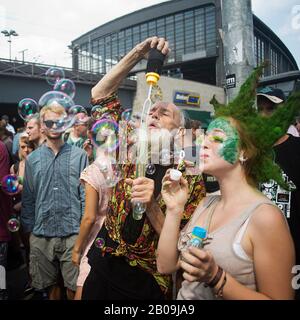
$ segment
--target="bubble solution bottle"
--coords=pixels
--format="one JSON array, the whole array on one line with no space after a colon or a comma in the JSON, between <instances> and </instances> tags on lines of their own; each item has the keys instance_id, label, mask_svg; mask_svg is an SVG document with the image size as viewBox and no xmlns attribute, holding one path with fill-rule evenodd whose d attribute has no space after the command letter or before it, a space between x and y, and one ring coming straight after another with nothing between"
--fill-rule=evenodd
<instances>
[{"instance_id":1,"label":"bubble solution bottle","mask_svg":"<svg viewBox=\"0 0 300 320\"><path fill-rule=\"evenodd\" d=\"M203 242L206 237L207 233L206 229L196 226L193 229L191 237L187 244L187 248L193 246L191 247L203 248L204 246Z\"/></svg>"}]
</instances>

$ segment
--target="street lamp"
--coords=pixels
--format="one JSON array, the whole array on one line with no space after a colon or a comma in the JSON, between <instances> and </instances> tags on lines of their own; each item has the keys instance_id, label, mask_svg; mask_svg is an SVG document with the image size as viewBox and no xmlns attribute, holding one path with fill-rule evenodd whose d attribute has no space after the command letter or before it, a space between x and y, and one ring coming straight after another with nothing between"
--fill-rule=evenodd
<instances>
[{"instance_id":1,"label":"street lamp","mask_svg":"<svg viewBox=\"0 0 300 320\"><path fill-rule=\"evenodd\" d=\"M5 37L8 37L9 47L9 58L11 61L11 36L18 36L18 35L15 30L5 30L1 31L2 35L3 33Z\"/></svg>"}]
</instances>

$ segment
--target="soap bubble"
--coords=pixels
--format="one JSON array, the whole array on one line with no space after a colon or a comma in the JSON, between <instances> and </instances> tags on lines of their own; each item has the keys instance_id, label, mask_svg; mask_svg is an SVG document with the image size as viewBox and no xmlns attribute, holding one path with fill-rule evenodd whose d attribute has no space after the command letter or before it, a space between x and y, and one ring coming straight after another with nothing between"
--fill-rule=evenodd
<instances>
[{"instance_id":1,"label":"soap bubble","mask_svg":"<svg viewBox=\"0 0 300 320\"><path fill-rule=\"evenodd\" d=\"M146 167L146 172L148 175L152 175L156 172L156 168L154 164L148 164Z\"/></svg>"},{"instance_id":2,"label":"soap bubble","mask_svg":"<svg viewBox=\"0 0 300 320\"><path fill-rule=\"evenodd\" d=\"M59 81L65 77L65 74L63 69L56 67L52 67L48 69L46 73L46 80L48 84L53 86L54 85Z\"/></svg>"},{"instance_id":3,"label":"soap bubble","mask_svg":"<svg viewBox=\"0 0 300 320\"><path fill-rule=\"evenodd\" d=\"M94 242L95 246L96 247L100 249L104 247L105 244L105 240L103 238L97 237L99 238L96 238Z\"/></svg>"},{"instance_id":4,"label":"soap bubble","mask_svg":"<svg viewBox=\"0 0 300 320\"><path fill-rule=\"evenodd\" d=\"M101 106L97 105L91 109L91 116L94 121L97 121L105 118L106 119L110 119L114 121L113 115L109 112L103 112L103 108Z\"/></svg>"},{"instance_id":5,"label":"soap bubble","mask_svg":"<svg viewBox=\"0 0 300 320\"><path fill-rule=\"evenodd\" d=\"M49 106L58 105L62 106L68 112L70 108L74 106L75 105L74 102L71 97L66 94L62 92L56 91L48 91L50 92L46 92L39 100L39 105L41 108L45 106Z\"/></svg>"},{"instance_id":6,"label":"soap bubble","mask_svg":"<svg viewBox=\"0 0 300 320\"><path fill-rule=\"evenodd\" d=\"M19 182L18 176L16 175L11 175L11 174L3 177L1 181L1 185L3 192L4 192L9 195L14 195L20 192L20 188L21 184Z\"/></svg>"},{"instance_id":7,"label":"soap bubble","mask_svg":"<svg viewBox=\"0 0 300 320\"><path fill-rule=\"evenodd\" d=\"M8 230L13 233L18 231L20 228L20 221L16 218L12 218L8 220L7 225Z\"/></svg>"},{"instance_id":8,"label":"soap bubble","mask_svg":"<svg viewBox=\"0 0 300 320\"><path fill-rule=\"evenodd\" d=\"M39 112L39 107L36 101L30 98L25 98L21 100L18 105L18 113L20 117L24 120L25 120L29 117Z\"/></svg>"},{"instance_id":9,"label":"soap bubble","mask_svg":"<svg viewBox=\"0 0 300 320\"><path fill-rule=\"evenodd\" d=\"M79 113L83 113L87 114L87 112L85 108L83 106L79 105L75 105L71 107L68 111L69 114L73 114L75 115Z\"/></svg>"},{"instance_id":10,"label":"soap bubble","mask_svg":"<svg viewBox=\"0 0 300 320\"><path fill-rule=\"evenodd\" d=\"M116 160L108 155L104 155L104 153L101 154L103 155L97 157L94 163L98 168L102 174L103 175L105 187L110 188L115 186L122 178L122 173L120 169L119 171L119 167L116 163Z\"/></svg>"},{"instance_id":11,"label":"soap bubble","mask_svg":"<svg viewBox=\"0 0 300 320\"><path fill-rule=\"evenodd\" d=\"M128 123L131 119L132 114L132 110L133 109L129 108L125 110L124 110L121 115L121 120L123 121L127 121Z\"/></svg>"},{"instance_id":12,"label":"soap bubble","mask_svg":"<svg viewBox=\"0 0 300 320\"><path fill-rule=\"evenodd\" d=\"M86 124L89 120L89 118L87 114L85 113L79 113L75 115L75 119L76 119L75 123L78 124Z\"/></svg>"},{"instance_id":13,"label":"soap bubble","mask_svg":"<svg viewBox=\"0 0 300 320\"><path fill-rule=\"evenodd\" d=\"M68 79L62 79L58 81L57 81L54 86L54 91L57 91L62 92L66 94L73 99L75 95L75 91L76 91L75 85L73 81Z\"/></svg>"},{"instance_id":14,"label":"soap bubble","mask_svg":"<svg viewBox=\"0 0 300 320\"><path fill-rule=\"evenodd\" d=\"M141 117L140 114L136 113L133 113L129 122L129 125L134 128L139 128L140 126L141 121Z\"/></svg>"},{"instance_id":15,"label":"soap bubble","mask_svg":"<svg viewBox=\"0 0 300 320\"><path fill-rule=\"evenodd\" d=\"M100 147L104 150L111 152L117 149L118 145L118 124L114 121L110 119L101 119L103 120L98 120L93 126L91 131L92 133L92 143L93 143L95 147Z\"/></svg>"}]
</instances>

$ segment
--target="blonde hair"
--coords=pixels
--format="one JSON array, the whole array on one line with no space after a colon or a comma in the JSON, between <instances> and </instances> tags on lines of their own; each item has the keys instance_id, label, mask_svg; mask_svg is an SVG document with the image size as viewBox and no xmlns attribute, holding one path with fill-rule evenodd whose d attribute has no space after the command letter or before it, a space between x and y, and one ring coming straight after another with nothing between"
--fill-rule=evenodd
<instances>
[{"instance_id":1,"label":"blonde hair","mask_svg":"<svg viewBox=\"0 0 300 320\"><path fill-rule=\"evenodd\" d=\"M41 109L40 114L40 118L43 122L45 114L48 112L52 112L62 116L66 115L65 108L58 104L52 104L47 106L46 106Z\"/></svg>"}]
</instances>

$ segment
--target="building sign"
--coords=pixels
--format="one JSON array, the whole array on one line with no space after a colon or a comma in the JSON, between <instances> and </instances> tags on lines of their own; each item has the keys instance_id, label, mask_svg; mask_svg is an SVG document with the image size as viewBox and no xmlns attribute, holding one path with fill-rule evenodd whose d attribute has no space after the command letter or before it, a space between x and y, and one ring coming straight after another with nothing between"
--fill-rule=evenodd
<instances>
[{"instance_id":1,"label":"building sign","mask_svg":"<svg viewBox=\"0 0 300 320\"><path fill-rule=\"evenodd\" d=\"M236 75L234 74L230 74L232 75L227 75L226 78L226 87L227 89L231 89L236 87Z\"/></svg>"},{"instance_id":2,"label":"building sign","mask_svg":"<svg viewBox=\"0 0 300 320\"><path fill-rule=\"evenodd\" d=\"M198 94L188 92L176 91L174 93L174 97L173 101L175 104L187 106L194 106L199 107L200 105L200 95Z\"/></svg>"}]
</instances>

